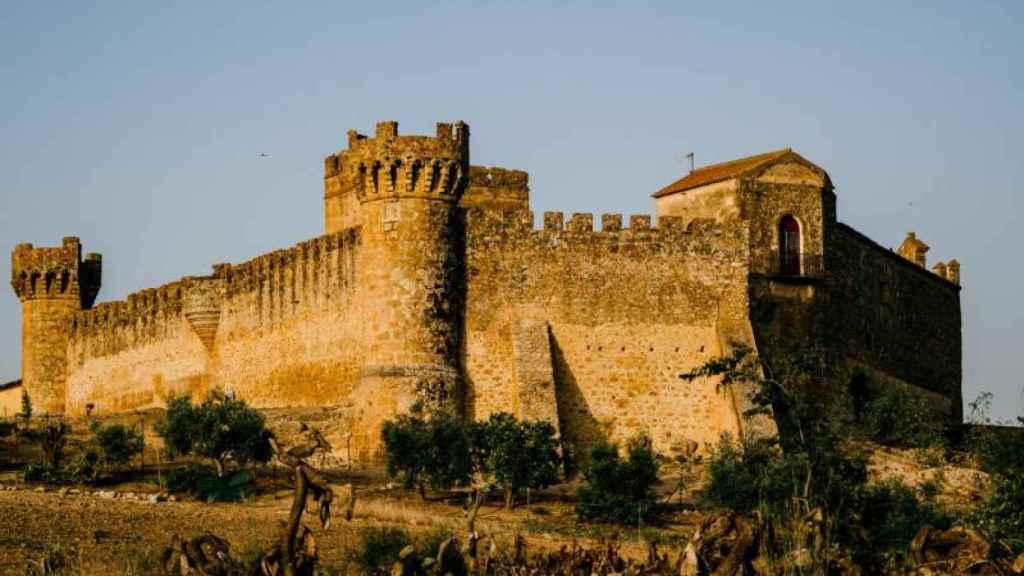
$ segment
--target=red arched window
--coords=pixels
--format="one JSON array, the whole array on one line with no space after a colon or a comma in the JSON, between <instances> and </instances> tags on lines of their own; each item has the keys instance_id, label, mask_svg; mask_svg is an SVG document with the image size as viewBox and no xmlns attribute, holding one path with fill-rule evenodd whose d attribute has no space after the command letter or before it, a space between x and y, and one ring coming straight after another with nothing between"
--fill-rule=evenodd
<instances>
[{"instance_id":1,"label":"red arched window","mask_svg":"<svg viewBox=\"0 0 1024 576\"><path fill-rule=\"evenodd\" d=\"M785 215L779 222L779 270L782 275L801 275L801 249L800 226L797 220L792 215Z\"/></svg>"}]
</instances>

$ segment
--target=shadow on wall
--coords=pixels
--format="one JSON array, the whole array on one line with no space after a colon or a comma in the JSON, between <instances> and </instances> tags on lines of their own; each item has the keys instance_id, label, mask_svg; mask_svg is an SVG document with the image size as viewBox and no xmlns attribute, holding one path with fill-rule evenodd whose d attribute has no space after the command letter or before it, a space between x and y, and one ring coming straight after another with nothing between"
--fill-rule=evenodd
<instances>
[{"instance_id":1,"label":"shadow on wall","mask_svg":"<svg viewBox=\"0 0 1024 576\"><path fill-rule=\"evenodd\" d=\"M566 470L570 473L577 471L585 460L587 451L597 442L607 438L607 433L591 412L590 408L573 372L566 361L563 352L552 333L549 337L554 374L556 399L560 429L566 451Z\"/></svg>"}]
</instances>

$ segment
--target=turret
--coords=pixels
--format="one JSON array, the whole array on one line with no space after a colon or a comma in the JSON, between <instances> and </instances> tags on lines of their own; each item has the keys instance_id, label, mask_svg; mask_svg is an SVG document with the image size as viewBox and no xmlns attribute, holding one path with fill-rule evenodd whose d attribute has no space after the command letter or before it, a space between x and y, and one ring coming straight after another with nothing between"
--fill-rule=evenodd
<instances>
[{"instance_id":1,"label":"turret","mask_svg":"<svg viewBox=\"0 0 1024 576\"><path fill-rule=\"evenodd\" d=\"M904 258L922 267L926 267L926 255L930 248L929 246L917 238L915 232L908 232L907 236L896 251Z\"/></svg>"},{"instance_id":2,"label":"turret","mask_svg":"<svg viewBox=\"0 0 1024 576\"><path fill-rule=\"evenodd\" d=\"M366 400L365 406L357 407L356 452L363 458L374 456L379 444L379 427L383 419L407 410L418 402L428 408L460 409L462 395L459 364L459 340L463 293L459 283L463 241L457 204L464 191L469 173L469 131L466 123L438 124L435 137L398 135L397 122L379 122L374 139L349 132L349 148L338 156L338 168L345 184L358 199L362 230L357 280L366 317L363 325L367 352L356 397Z\"/></svg>"},{"instance_id":3,"label":"turret","mask_svg":"<svg viewBox=\"0 0 1024 576\"><path fill-rule=\"evenodd\" d=\"M35 407L43 412L56 413L64 411L68 336L67 320L74 311L91 307L100 288L102 260L99 254L88 254L82 260L80 240L75 237L65 237L60 247L35 247L31 244L18 244L12 253L12 272L11 285L22 304L22 382Z\"/></svg>"}]
</instances>

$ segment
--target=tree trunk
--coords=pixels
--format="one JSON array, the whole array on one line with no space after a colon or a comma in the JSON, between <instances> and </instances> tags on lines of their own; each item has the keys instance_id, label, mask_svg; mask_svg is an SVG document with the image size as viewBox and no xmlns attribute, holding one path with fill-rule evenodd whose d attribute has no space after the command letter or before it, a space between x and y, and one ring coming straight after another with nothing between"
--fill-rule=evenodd
<instances>
[{"instance_id":1,"label":"tree trunk","mask_svg":"<svg viewBox=\"0 0 1024 576\"><path fill-rule=\"evenodd\" d=\"M224 463L219 459L215 459L215 463L217 472L219 478L223 478L225 473L224 467Z\"/></svg>"},{"instance_id":2,"label":"tree trunk","mask_svg":"<svg viewBox=\"0 0 1024 576\"><path fill-rule=\"evenodd\" d=\"M418 488L419 496L420 494L422 500L426 501L427 499L425 484L423 482L419 482L418 484Z\"/></svg>"},{"instance_id":3,"label":"tree trunk","mask_svg":"<svg viewBox=\"0 0 1024 576\"><path fill-rule=\"evenodd\" d=\"M510 487L505 487L504 490L504 495L505 505L506 509L511 510L513 509L515 502L515 491Z\"/></svg>"},{"instance_id":4,"label":"tree trunk","mask_svg":"<svg viewBox=\"0 0 1024 576\"><path fill-rule=\"evenodd\" d=\"M294 470L295 478L295 493L289 517L289 521L281 543L283 576L295 576L294 548L297 533L302 517L306 502L308 488L305 475L301 467L297 466Z\"/></svg>"}]
</instances>

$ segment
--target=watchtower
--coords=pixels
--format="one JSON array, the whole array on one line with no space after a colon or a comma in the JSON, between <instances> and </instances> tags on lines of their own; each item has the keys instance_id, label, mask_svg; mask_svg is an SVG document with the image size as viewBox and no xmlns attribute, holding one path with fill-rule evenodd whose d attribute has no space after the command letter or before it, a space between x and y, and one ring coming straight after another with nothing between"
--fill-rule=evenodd
<instances>
[{"instance_id":1,"label":"watchtower","mask_svg":"<svg viewBox=\"0 0 1024 576\"><path fill-rule=\"evenodd\" d=\"M462 299L458 281L462 259L458 203L466 187L469 171L469 127L464 123L438 124L435 136L399 136L397 122L378 122L373 139L351 130L348 134L348 149L328 160L328 171L337 175L342 195L351 194L357 199L362 231L356 277L365 319L366 357L356 394L357 402L354 447L363 458L374 456L379 444L379 429L382 421L417 404L458 409L461 402L459 345Z\"/></svg>"},{"instance_id":2,"label":"watchtower","mask_svg":"<svg viewBox=\"0 0 1024 576\"><path fill-rule=\"evenodd\" d=\"M77 237L65 237L60 247L35 247L31 244L18 244L12 253L12 274L11 285L22 304L22 383L37 410L49 413L64 412L67 360L68 331L67 320L74 311L91 307L100 288L102 260L100 254L87 254L82 261L80 241Z\"/></svg>"}]
</instances>

